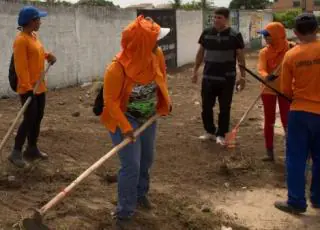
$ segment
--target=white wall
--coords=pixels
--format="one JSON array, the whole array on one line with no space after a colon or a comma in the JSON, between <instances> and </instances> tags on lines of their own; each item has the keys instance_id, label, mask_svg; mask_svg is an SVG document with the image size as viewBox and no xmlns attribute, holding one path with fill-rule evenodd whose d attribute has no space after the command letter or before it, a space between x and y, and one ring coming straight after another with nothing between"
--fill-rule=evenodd
<instances>
[{"instance_id":1,"label":"white wall","mask_svg":"<svg viewBox=\"0 0 320 230\"><path fill-rule=\"evenodd\" d=\"M242 35L245 43L246 44L250 43L250 36L249 25L251 20L251 16L247 12L241 11L239 13L239 19L240 17L239 24L239 33L240 31Z\"/></svg>"},{"instance_id":2,"label":"white wall","mask_svg":"<svg viewBox=\"0 0 320 230\"><path fill-rule=\"evenodd\" d=\"M239 13L239 29L243 36L246 45L247 43L248 47L250 47L251 41L258 38L260 35L257 34L257 30L258 31L264 28L264 26L273 21L273 17L272 13L268 11L256 10L257 11L240 10ZM260 40L263 41L263 39Z\"/></svg>"},{"instance_id":3,"label":"white wall","mask_svg":"<svg viewBox=\"0 0 320 230\"><path fill-rule=\"evenodd\" d=\"M273 21L273 14L269 13L267 13L263 14L264 17L262 23L262 29L268 24ZM266 44L265 39L262 39L262 46L265 46Z\"/></svg>"},{"instance_id":4,"label":"white wall","mask_svg":"<svg viewBox=\"0 0 320 230\"><path fill-rule=\"evenodd\" d=\"M202 11L180 11L180 10L176 12L177 28L177 60L178 66L181 66L190 63L194 62L197 51L199 46L198 44L198 40L202 32L203 28L203 20Z\"/></svg>"},{"instance_id":5,"label":"white wall","mask_svg":"<svg viewBox=\"0 0 320 230\"><path fill-rule=\"evenodd\" d=\"M288 39L292 39L296 38L296 35L295 35L293 30L291 29L286 29L286 34Z\"/></svg>"},{"instance_id":6,"label":"white wall","mask_svg":"<svg viewBox=\"0 0 320 230\"><path fill-rule=\"evenodd\" d=\"M45 7L49 14L43 21L40 33L40 38L43 44L48 51L52 51L57 57L58 61L51 69L48 75L48 85L50 88L63 87L91 80L93 77L102 76L106 65L111 61L114 56L120 49L120 43L121 33L124 27L132 20L136 17L136 10L129 10L110 9L103 7L88 7L84 6L80 7L55 5ZM0 96L12 93L8 82L8 68L12 50L12 45L17 29L17 15L22 5L17 3L0 2L0 45L1 49L0 68Z\"/></svg>"},{"instance_id":7,"label":"white wall","mask_svg":"<svg viewBox=\"0 0 320 230\"><path fill-rule=\"evenodd\" d=\"M49 88L64 87L84 82L89 81L93 78L102 77L106 66L120 49L121 32L126 25L136 17L136 10L110 9L105 7L48 5L42 5L38 7L45 10L49 13L48 17L44 19L40 32L40 38L43 44L48 51L52 51L57 57L58 61L48 74L48 84ZM194 62L198 46L198 40L203 30L203 15L202 11L176 11L177 33L177 62L178 66ZM0 1L0 46L1 50L0 63L0 96L12 93L8 81L8 68L12 50L12 45L17 29L17 16L22 4L4 1ZM272 20L271 14L266 16L267 12L255 11L240 11L240 30L247 45L250 42L251 35L249 29L250 22L254 22L256 28L261 27L267 22Z\"/></svg>"}]
</instances>

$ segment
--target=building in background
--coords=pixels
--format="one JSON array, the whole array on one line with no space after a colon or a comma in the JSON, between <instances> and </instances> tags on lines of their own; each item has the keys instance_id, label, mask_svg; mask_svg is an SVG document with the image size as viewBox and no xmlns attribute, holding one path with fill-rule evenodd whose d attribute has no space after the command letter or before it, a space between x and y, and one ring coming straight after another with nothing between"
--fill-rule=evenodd
<instances>
[{"instance_id":1,"label":"building in background","mask_svg":"<svg viewBox=\"0 0 320 230\"><path fill-rule=\"evenodd\" d=\"M273 11L280 11L297 8L300 8L309 12L318 11L320 10L320 0L274 0L273 6L272 7Z\"/></svg>"}]
</instances>

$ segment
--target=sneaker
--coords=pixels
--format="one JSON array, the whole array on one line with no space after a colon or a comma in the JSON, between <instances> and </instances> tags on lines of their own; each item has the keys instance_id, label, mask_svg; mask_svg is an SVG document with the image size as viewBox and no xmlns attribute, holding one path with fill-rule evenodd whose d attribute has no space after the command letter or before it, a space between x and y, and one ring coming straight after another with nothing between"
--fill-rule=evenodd
<instances>
[{"instance_id":1,"label":"sneaker","mask_svg":"<svg viewBox=\"0 0 320 230\"><path fill-rule=\"evenodd\" d=\"M276 208L284 212L292 214L300 214L306 212L306 208L296 208L288 204L285 200L285 202L276 201L278 202L274 202L276 203L274 204Z\"/></svg>"},{"instance_id":2,"label":"sneaker","mask_svg":"<svg viewBox=\"0 0 320 230\"><path fill-rule=\"evenodd\" d=\"M208 133L205 134L199 137L200 140L205 141L210 140L215 141L216 139L215 135Z\"/></svg>"},{"instance_id":3,"label":"sneaker","mask_svg":"<svg viewBox=\"0 0 320 230\"><path fill-rule=\"evenodd\" d=\"M138 197L137 206L142 208L143 209L150 210L154 208L153 204L149 201L147 197L144 196L139 198Z\"/></svg>"},{"instance_id":4,"label":"sneaker","mask_svg":"<svg viewBox=\"0 0 320 230\"><path fill-rule=\"evenodd\" d=\"M48 155L47 154L42 152L36 147L28 147L24 153L24 157L28 160L33 161L37 159L48 159Z\"/></svg>"},{"instance_id":5,"label":"sneaker","mask_svg":"<svg viewBox=\"0 0 320 230\"><path fill-rule=\"evenodd\" d=\"M19 150L13 150L9 157L8 158L9 161L14 165L19 168L27 168L29 166L27 162L24 161L22 152Z\"/></svg>"},{"instance_id":6,"label":"sneaker","mask_svg":"<svg viewBox=\"0 0 320 230\"><path fill-rule=\"evenodd\" d=\"M225 138L220 136L219 135L216 139L216 143L220 145L225 146L226 145Z\"/></svg>"}]
</instances>

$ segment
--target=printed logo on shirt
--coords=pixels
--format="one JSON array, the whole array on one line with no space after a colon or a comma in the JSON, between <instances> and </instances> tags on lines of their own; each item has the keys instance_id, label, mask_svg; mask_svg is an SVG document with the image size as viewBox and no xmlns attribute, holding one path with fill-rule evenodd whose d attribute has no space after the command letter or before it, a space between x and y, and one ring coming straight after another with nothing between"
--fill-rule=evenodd
<instances>
[{"instance_id":1,"label":"printed logo on shirt","mask_svg":"<svg viewBox=\"0 0 320 230\"><path fill-rule=\"evenodd\" d=\"M320 64L320 59L317 59L313 60L304 60L297 62L296 63L296 68L303 67L307 66L316 65Z\"/></svg>"}]
</instances>

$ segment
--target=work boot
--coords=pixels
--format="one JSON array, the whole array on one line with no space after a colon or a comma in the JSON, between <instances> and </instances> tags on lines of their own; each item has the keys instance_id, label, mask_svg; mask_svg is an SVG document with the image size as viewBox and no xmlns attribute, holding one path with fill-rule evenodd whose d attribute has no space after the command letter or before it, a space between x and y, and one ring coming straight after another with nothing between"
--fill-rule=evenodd
<instances>
[{"instance_id":1,"label":"work boot","mask_svg":"<svg viewBox=\"0 0 320 230\"><path fill-rule=\"evenodd\" d=\"M314 202L310 197L310 202L312 207L315 209L320 209L320 203L316 202Z\"/></svg>"},{"instance_id":2,"label":"work boot","mask_svg":"<svg viewBox=\"0 0 320 230\"><path fill-rule=\"evenodd\" d=\"M145 196L138 198L137 202L137 206L142 208L143 209L149 210L153 209L154 206L153 205L148 199L146 196Z\"/></svg>"},{"instance_id":3,"label":"work boot","mask_svg":"<svg viewBox=\"0 0 320 230\"><path fill-rule=\"evenodd\" d=\"M297 208L290 205L285 201L284 202L278 201L276 202L275 202L274 206L278 209L284 212L285 212L293 214L300 214L306 212L306 208Z\"/></svg>"},{"instance_id":4,"label":"work boot","mask_svg":"<svg viewBox=\"0 0 320 230\"><path fill-rule=\"evenodd\" d=\"M119 182L118 181L118 175L116 174L110 175L112 174L107 174L105 177L106 180L108 184L111 184Z\"/></svg>"},{"instance_id":5,"label":"work boot","mask_svg":"<svg viewBox=\"0 0 320 230\"><path fill-rule=\"evenodd\" d=\"M262 161L269 162L274 162L274 151L271 149L267 149L266 154L267 152L267 157L263 158Z\"/></svg>"},{"instance_id":6,"label":"work boot","mask_svg":"<svg viewBox=\"0 0 320 230\"><path fill-rule=\"evenodd\" d=\"M117 230L128 230L132 229L132 219L129 217L120 217L115 213L117 212L113 212L112 214L111 212L112 217L115 221L115 225L114 229Z\"/></svg>"},{"instance_id":7,"label":"work boot","mask_svg":"<svg viewBox=\"0 0 320 230\"><path fill-rule=\"evenodd\" d=\"M26 151L24 153L24 157L28 160L33 161L37 159L43 159L43 160L48 158L48 155L47 154L42 152L36 147L27 147Z\"/></svg>"},{"instance_id":8,"label":"work boot","mask_svg":"<svg viewBox=\"0 0 320 230\"><path fill-rule=\"evenodd\" d=\"M312 207L315 209L320 209L320 204L312 203Z\"/></svg>"},{"instance_id":9,"label":"work boot","mask_svg":"<svg viewBox=\"0 0 320 230\"><path fill-rule=\"evenodd\" d=\"M19 168L26 168L30 165L24 161L22 152L19 150L14 149L11 153L11 155L9 155L8 160L14 165Z\"/></svg>"}]
</instances>

